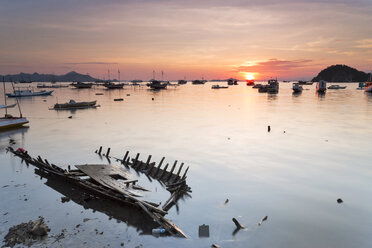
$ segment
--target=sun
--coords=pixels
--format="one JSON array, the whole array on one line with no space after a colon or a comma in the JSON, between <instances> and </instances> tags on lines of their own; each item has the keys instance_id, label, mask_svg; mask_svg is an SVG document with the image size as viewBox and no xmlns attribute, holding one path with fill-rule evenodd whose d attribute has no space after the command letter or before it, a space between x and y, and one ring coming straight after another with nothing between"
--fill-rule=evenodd
<instances>
[{"instance_id":1,"label":"sun","mask_svg":"<svg viewBox=\"0 0 372 248\"><path fill-rule=\"evenodd\" d=\"M247 81L248 80L254 80L254 78L255 80L254 73L246 73L245 77Z\"/></svg>"}]
</instances>

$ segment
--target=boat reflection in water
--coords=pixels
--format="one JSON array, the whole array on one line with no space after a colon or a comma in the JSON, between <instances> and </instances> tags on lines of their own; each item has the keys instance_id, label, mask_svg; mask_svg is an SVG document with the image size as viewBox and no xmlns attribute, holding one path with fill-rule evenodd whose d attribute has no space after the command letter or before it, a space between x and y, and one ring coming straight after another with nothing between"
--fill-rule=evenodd
<instances>
[{"instance_id":1,"label":"boat reflection in water","mask_svg":"<svg viewBox=\"0 0 372 248\"><path fill-rule=\"evenodd\" d=\"M147 215L142 212L136 208L105 198L101 198L97 196L92 194L87 191L69 184L57 177L51 175L37 168L36 168L34 173L47 180L44 184L53 189L77 204L78 204L84 207L84 209L91 209L105 214L110 217L115 219L118 221L125 222L128 226L132 226L136 228L137 232L141 235L152 235L152 229L157 228L159 225L155 222Z\"/></svg>"}]
</instances>

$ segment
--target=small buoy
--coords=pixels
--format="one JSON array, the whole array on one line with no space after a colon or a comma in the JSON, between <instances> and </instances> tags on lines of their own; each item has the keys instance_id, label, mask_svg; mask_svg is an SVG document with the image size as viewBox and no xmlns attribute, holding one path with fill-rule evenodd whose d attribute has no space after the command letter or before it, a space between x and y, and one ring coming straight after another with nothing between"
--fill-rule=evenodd
<instances>
[{"instance_id":1,"label":"small buoy","mask_svg":"<svg viewBox=\"0 0 372 248\"><path fill-rule=\"evenodd\" d=\"M71 116L67 117L71 119L73 117Z\"/></svg>"},{"instance_id":2,"label":"small buoy","mask_svg":"<svg viewBox=\"0 0 372 248\"><path fill-rule=\"evenodd\" d=\"M337 201L337 203L341 204L342 202L343 204L343 200L340 198L338 198Z\"/></svg>"},{"instance_id":3,"label":"small buoy","mask_svg":"<svg viewBox=\"0 0 372 248\"><path fill-rule=\"evenodd\" d=\"M229 199L226 199L224 204L226 205L229 201Z\"/></svg>"},{"instance_id":4,"label":"small buoy","mask_svg":"<svg viewBox=\"0 0 372 248\"><path fill-rule=\"evenodd\" d=\"M154 101L154 98L151 99Z\"/></svg>"},{"instance_id":5,"label":"small buoy","mask_svg":"<svg viewBox=\"0 0 372 248\"><path fill-rule=\"evenodd\" d=\"M127 94L127 96L130 96L130 94Z\"/></svg>"},{"instance_id":6,"label":"small buoy","mask_svg":"<svg viewBox=\"0 0 372 248\"><path fill-rule=\"evenodd\" d=\"M283 133L286 133L286 131L283 131Z\"/></svg>"}]
</instances>

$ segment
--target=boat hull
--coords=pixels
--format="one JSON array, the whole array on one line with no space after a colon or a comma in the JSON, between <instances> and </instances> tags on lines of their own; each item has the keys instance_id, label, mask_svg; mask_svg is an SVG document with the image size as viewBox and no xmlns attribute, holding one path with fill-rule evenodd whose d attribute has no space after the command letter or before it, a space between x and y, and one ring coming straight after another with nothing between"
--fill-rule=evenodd
<instances>
[{"instance_id":1,"label":"boat hull","mask_svg":"<svg viewBox=\"0 0 372 248\"><path fill-rule=\"evenodd\" d=\"M8 129L22 126L30 122L25 118L0 118L0 130Z\"/></svg>"},{"instance_id":2,"label":"boat hull","mask_svg":"<svg viewBox=\"0 0 372 248\"><path fill-rule=\"evenodd\" d=\"M11 93L5 94L9 97L24 97L39 96L50 95L54 92L52 91L43 91L39 92L23 93Z\"/></svg>"},{"instance_id":3,"label":"boat hull","mask_svg":"<svg viewBox=\"0 0 372 248\"><path fill-rule=\"evenodd\" d=\"M83 108L92 107L96 105L96 101L93 101L89 102L85 102L69 103L59 104L55 104L54 109L58 110L69 109Z\"/></svg>"}]
</instances>

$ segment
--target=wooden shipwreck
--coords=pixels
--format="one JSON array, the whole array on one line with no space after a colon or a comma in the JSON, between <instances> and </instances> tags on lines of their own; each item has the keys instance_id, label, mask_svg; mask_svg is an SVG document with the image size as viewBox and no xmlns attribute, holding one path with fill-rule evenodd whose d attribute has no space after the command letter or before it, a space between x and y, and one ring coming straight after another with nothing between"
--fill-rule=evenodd
<instances>
[{"instance_id":1,"label":"wooden shipwreck","mask_svg":"<svg viewBox=\"0 0 372 248\"><path fill-rule=\"evenodd\" d=\"M151 154L145 162L139 160L139 154L133 159L129 159L129 151L124 155L123 159L109 157L110 147L104 156L108 159L112 158L121 162L121 165L101 164L95 164L75 165L74 170L68 165L68 169L64 169L43 159L39 156L37 158L33 158L22 148L15 150L11 147L8 147L8 151L19 157L28 164L34 165L40 172L49 176L54 176L78 187L90 193L96 197L101 197L132 206L139 209L148 216L161 227L165 229L169 235L185 238L187 237L182 230L169 220L165 216L170 208L177 203L177 201L185 195L189 195L191 190L186 183L187 168L181 177L180 175L183 165L176 171L177 160L173 165L170 171L167 171L168 164L161 170L164 158L160 162L158 166L154 163L150 162ZM148 177L159 181L171 193L169 198L160 208L160 204L142 199L142 192L148 192L149 190L139 184L137 179L133 178L128 168L132 168ZM96 151L101 157L102 147Z\"/></svg>"}]
</instances>

